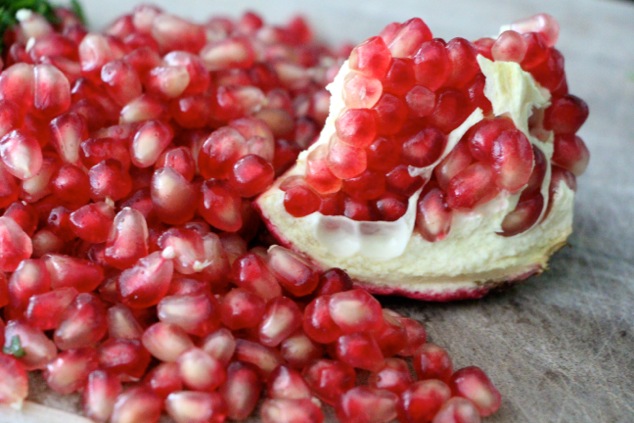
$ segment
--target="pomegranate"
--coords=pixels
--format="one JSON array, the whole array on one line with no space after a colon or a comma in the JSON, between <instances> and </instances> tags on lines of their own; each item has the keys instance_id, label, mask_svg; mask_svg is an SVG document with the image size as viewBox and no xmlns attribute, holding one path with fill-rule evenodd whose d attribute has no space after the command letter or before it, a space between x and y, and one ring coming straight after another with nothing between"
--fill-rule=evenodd
<instances>
[{"instance_id":1,"label":"pomegranate","mask_svg":"<svg viewBox=\"0 0 634 423\"><path fill-rule=\"evenodd\" d=\"M306 255L317 268L344 268L358 285L379 294L394 293L432 301L480 297L502 283L524 279L545 269L550 256L565 243L572 230L573 201L576 178L586 169L589 153L582 139L575 134L589 114L585 102L568 92L561 54L554 48L559 28L553 17L543 14L515 23L497 37L472 43L459 37L446 42L435 38L421 19L388 25L382 32L355 47L328 88L332 96L328 118L316 142L300 154L295 165L254 202L272 234L283 245Z\"/></svg>"},{"instance_id":2,"label":"pomegranate","mask_svg":"<svg viewBox=\"0 0 634 423\"><path fill-rule=\"evenodd\" d=\"M546 254L564 241L569 229L572 188L588 162L587 148L576 133L588 114L584 102L567 92L560 54L554 49L558 27L546 14L513 25L497 38L475 44L459 38L446 42L434 38L421 18L390 26L354 49L336 49L315 41L311 28L299 17L284 25L270 25L252 11L235 20L215 17L200 25L144 4L116 20L102 33L90 32L71 11L52 7L43 15L23 10L5 35L0 78L0 364L0 404L19 408L28 394L28 371L42 371L47 387L62 395L81 393L83 414L96 421L135 421L218 422L259 417L266 422L323 422L327 415L354 422L476 421L495 413L503 403L494 382L476 365L454 370L449 351L429 341L424 324L383 307L363 286L426 298L443 299L480 295L491 287L473 282L525 275L544 265ZM439 270L424 260L455 256L468 249L480 252ZM481 256L495 253L496 268L472 268ZM294 248L273 245L261 217L280 240ZM324 86L334 79L332 102Z\"/></svg>"}]
</instances>

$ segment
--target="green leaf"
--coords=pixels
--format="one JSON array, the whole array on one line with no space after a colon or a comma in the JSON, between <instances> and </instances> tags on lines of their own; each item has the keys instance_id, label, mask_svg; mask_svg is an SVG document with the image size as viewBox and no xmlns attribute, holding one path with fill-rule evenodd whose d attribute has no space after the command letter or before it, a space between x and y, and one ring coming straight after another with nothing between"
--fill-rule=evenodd
<instances>
[{"instance_id":1,"label":"green leaf","mask_svg":"<svg viewBox=\"0 0 634 423\"><path fill-rule=\"evenodd\" d=\"M8 355L11 355L17 358L25 357L26 353L22 347L20 339L18 335L14 335L11 339L10 344L3 348L3 352Z\"/></svg>"}]
</instances>

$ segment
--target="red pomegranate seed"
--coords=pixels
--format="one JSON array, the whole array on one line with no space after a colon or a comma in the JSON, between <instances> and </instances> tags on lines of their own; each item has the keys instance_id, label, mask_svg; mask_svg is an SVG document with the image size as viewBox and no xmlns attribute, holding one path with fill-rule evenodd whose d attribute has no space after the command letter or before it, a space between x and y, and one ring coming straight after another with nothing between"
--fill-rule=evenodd
<instances>
[{"instance_id":1,"label":"red pomegranate seed","mask_svg":"<svg viewBox=\"0 0 634 423\"><path fill-rule=\"evenodd\" d=\"M224 422L227 415L227 407L222 396L216 392L178 391L169 394L165 401L165 408L169 416L173 418L175 422L179 423L202 422Z\"/></svg>"},{"instance_id":2,"label":"red pomegranate seed","mask_svg":"<svg viewBox=\"0 0 634 423\"><path fill-rule=\"evenodd\" d=\"M21 261L15 270L10 276L8 280L7 287L9 302L11 306L21 311L25 310L31 297L49 292L51 288L51 278L48 270L42 260L36 259L27 259Z\"/></svg>"},{"instance_id":3,"label":"red pomegranate seed","mask_svg":"<svg viewBox=\"0 0 634 423\"><path fill-rule=\"evenodd\" d=\"M129 207L124 207L115 216L105 244L105 259L108 264L119 269L125 269L130 267L148 253L148 237L149 235L146 221L141 212Z\"/></svg>"},{"instance_id":4,"label":"red pomegranate seed","mask_svg":"<svg viewBox=\"0 0 634 423\"><path fill-rule=\"evenodd\" d=\"M229 184L239 195L246 198L254 196L261 193L272 184L274 177L274 170L271 164L261 157L253 154L248 154L237 160L233 166L232 172L229 176Z\"/></svg>"},{"instance_id":5,"label":"red pomegranate seed","mask_svg":"<svg viewBox=\"0 0 634 423\"><path fill-rule=\"evenodd\" d=\"M416 227L421 235L428 241L433 242L441 240L445 238L449 232L451 226L452 214L451 210L446 205L444 193L438 188L432 188L421 197L417 204Z\"/></svg>"},{"instance_id":6,"label":"red pomegranate seed","mask_svg":"<svg viewBox=\"0 0 634 423\"><path fill-rule=\"evenodd\" d=\"M372 37L352 49L349 60L349 65L351 69L356 70L369 77L381 79L386 75L392 60L391 54L383 39L379 37Z\"/></svg>"},{"instance_id":7,"label":"red pomegranate seed","mask_svg":"<svg viewBox=\"0 0 634 423\"><path fill-rule=\"evenodd\" d=\"M28 379L27 372L22 364L13 357L5 354L0 354L0 380L3 380L0 384L0 404L6 405L16 409L22 409L22 404L28 394Z\"/></svg>"},{"instance_id":8,"label":"red pomegranate seed","mask_svg":"<svg viewBox=\"0 0 634 423\"><path fill-rule=\"evenodd\" d=\"M445 147L447 139L445 135L436 128L430 127L422 130L411 137L404 141L403 145L402 158L406 164L416 167L425 167L431 165L439 159Z\"/></svg>"},{"instance_id":9,"label":"red pomegranate seed","mask_svg":"<svg viewBox=\"0 0 634 423\"><path fill-rule=\"evenodd\" d=\"M85 205L90 199L91 194L89 178L85 171L79 167L69 164L64 164L59 168L50 181L52 188L52 192L61 203L69 207L74 208Z\"/></svg>"},{"instance_id":10,"label":"red pomegranate seed","mask_svg":"<svg viewBox=\"0 0 634 423\"><path fill-rule=\"evenodd\" d=\"M138 339L120 339L110 338L100 345L98 351L100 368L117 375L122 380L137 381L145 374L151 358L150 355Z\"/></svg>"},{"instance_id":11,"label":"red pomegranate seed","mask_svg":"<svg viewBox=\"0 0 634 423\"><path fill-rule=\"evenodd\" d=\"M341 187L341 180L333 174L327 162L328 149L326 145L320 145L310 151L306 160L306 181L313 189L321 194L326 194L338 192Z\"/></svg>"},{"instance_id":12,"label":"red pomegranate seed","mask_svg":"<svg viewBox=\"0 0 634 423\"><path fill-rule=\"evenodd\" d=\"M443 405L434 417L431 423L480 423L481 419L476 408L470 400L458 397L453 397L443 404Z\"/></svg>"},{"instance_id":13,"label":"red pomegranate seed","mask_svg":"<svg viewBox=\"0 0 634 423\"><path fill-rule=\"evenodd\" d=\"M114 217L114 211L112 205L104 202L97 202L88 204L79 208L70 214L70 226L76 236L88 242L95 243L102 243L107 240L110 232Z\"/></svg>"},{"instance_id":14,"label":"red pomegranate seed","mask_svg":"<svg viewBox=\"0 0 634 423\"><path fill-rule=\"evenodd\" d=\"M131 163L140 168L146 168L154 165L162 152L172 141L174 134L172 127L164 122L156 120L150 120L145 122L139 127L134 136L130 148Z\"/></svg>"},{"instance_id":15,"label":"red pomegranate seed","mask_svg":"<svg viewBox=\"0 0 634 423\"><path fill-rule=\"evenodd\" d=\"M251 364L256 368L262 377L267 378L276 367L282 363L282 360L277 349L265 346L258 343L242 339L236 339L236 348L234 358L235 359L241 362Z\"/></svg>"},{"instance_id":16,"label":"red pomegranate seed","mask_svg":"<svg viewBox=\"0 0 634 423\"><path fill-rule=\"evenodd\" d=\"M406 197L410 197L415 192L423 185L423 179L419 176L412 176L410 173L407 165L400 164L389 171L386 175L386 183L388 190L392 193Z\"/></svg>"},{"instance_id":17,"label":"red pomegranate seed","mask_svg":"<svg viewBox=\"0 0 634 423\"><path fill-rule=\"evenodd\" d=\"M357 176L363 172L367 167L367 158L365 150L352 146L344 142L334 135L330 142L327 158L328 167L335 176L341 179L345 179Z\"/></svg>"},{"instance_id":18,"label":"red pomegranate seed","mask_svg":"<svg viewBox=\"0 0 634 423\"><path fill-rule=\"evenodd\" d=\"M200 347L208 354L222 363L226 366L228 364L234 353L236 344L235 339L231 331L226 328L221 328L206 336L201 342Z\"/></svg>"},{"instance_id":19,"label":"red pomegranate seed","mask_svg":"<svg viewBox=\"0 0 634 423\"><path fill-rule=\"evenodd\" d=\"M91 191L91 197L95 200L102 200L109 199L115 201L122 199L128 195L132 189L132 180L130 175L120 162L114 159L106 159L91 167L88 173Z\"/></svg>"},{"instance_id":20,"label":"red pomegranate seed","mask_svg":"<svg viewBox=\"0 0 634 423\"><path fill-rule=\"evenodd\" d=\"M242 420L247 418L254 410L258 402L262 388L262 384L256 371L249 365L238 362L233 362L228 366L226 380L219 390L227 406L227 417L234 420Z\"/></svg>"},{"instance_id":21,"label":"red pomegranate seed","mask_svg":"<svg viewBox=\"0 0 634 423\"><path fill-rule=\"evenodd\" d=\"M361 221L367 221L374 220L373 212L368 202L362 200L358 200L351 198L345 198L343 206L344 210L343 211L344 216L354 220Z\"/></svg>"},{"instance_id":22,"label":"red pomegranate seed","mask_svg":"<svg viewBox=\"0 0 634 423\"><path fill-rule=\"evenodd\" d=\"M515 22L511 25L511 29L520 32L520 33L533 32L539 33L548 47L552 47L557 41L559 33L559 26L556 20L551 16L545 13L541 13L531 17L521 20Z\"/></svg>"},{"instance_id":23,"label":"red pomegranate seed","mask_svg":"<svg viewBox=\"0 0 634 423\"><path fill-rule=\"evenodd\" d=\"M409 57L419 50L420 47L423 42L431 40L432 36L431 32L425 23L419 18L412 18L402 24L398 31L394 35L388 44L390 51L395 58L404 57Z\"/></svg>"},{"instance_id":24,"label":"red pomegranate seed","mask_svg":"<svg viewBox=\"0 0 634 423\"><path fill-rule=\"evenodd\" d=\"M527 47L525 39L521 35L521 34L513 30L506 30L500 34L495 42L491 47L491 54L493 59L497 61L509 61L519 63L524 59L526 53Z\"/></svg>"},{"instance_id":25,"label":"red pomegranate seed","mask_svg":"<svg viewBox=\"0 0 634 423\"><path fill-rule=\"evenodd\" d=\"M47 254L42 257L51 279L51 288L56 289L64 287L71 287L76 289L80 292L92 292L104 279L104 270L98 265L87 260L59 254Z\"/></svg>"},{"instance_id":26,"label":"red pomegranate seed","mask_svg":"<svg viewBox=\"0 0 634 423\"><path fill-rule=\"evenodd\" d=\"M413 357L413 365L417 375L421 380L432 379L437 379L448 383L453 371L453 367L451 359L445 349L435 344L430 343L426 343L419 348Z\"/></svg>"},{"instance_id":27,"label":"red pomegranate seed","mask_svg":"<svg viewBox=\"0 0 634 423\"><path fill-rule=\"evenodd\" d=\"M43 160L42 151L37 139L33 136L21 130L15 130L10 132L0 139L0 158L6 170L18 179L24 180L32 177L38 174L43 164Z\"/></svg>"},{"instance_id":28,"label":"red pomegranate seed","mask_svg":"<svg viewBox=\"0 0 634 423\"><path fill-rule=\"evenodd\" d=\"M539 193L530 197L525 197L524 194L521 195L519 201L514 210L508 213L504 218L501 224L501 234L504 236L512 236L524 232L533 226L539 218L544 207L544 200L542 195Z\"/></svg>"},{"instance_id":29,"label":"red pomegranate seed","mask_svg":"<svg viewBox=\"0 0 634 423\"><path fill-rule=\"evenodd\" d=\"M121 296L122 302L132 308L146 308L150 306L158 304L168 291L170 282L173 274L173 262L163 257L160 252L154 252L138 261L134 266L122 272L117 281L117 289Z\"/></svg>"},{"instance_id":30,"label":"red pomegranate seed","mask_svg":"<svg viewBox=\"0 0 634 423\"><path fill-rule=\"evenodd\" d=\"M108 88L108 93L118 105L123 106L142 94L143 89L139 76L134 68L128 63L120 59L107 62L101 69L101 79Z\"/></svg>"},{"instance_id":31,"label":"red pomegranate seed","mask_svg":"<svg viewBox=\"0 0 634 423\"><path fill-rule=\"evenodd\" d=\"M292 251L280 246L272 246L268 251L268 265L282 287L294 296L299 297L307 295L313 292L319 282L319 277L307 261Z\"/></svg>"},{"instance_id":32,"label":"red pomegranate seed","mask_svg":"<svg viewBox=\"0 0 634 423\"><path fill-rule=\"evenodd\" d=\"M267 393L269 398L301 399L303 398L310 399L312 394L308 386L301 375L298 371L283 365L281 365L272 372L268 380Z\"/></svg>"},{"instance_id":33,"label":"red pomegranate seed","mask_svg":"<svg viewBox=\"0 0 634 423\"><path fill-rule=\"evenodd\" d=\"M232 276L235 284L248 291L256 294L265 300L269 300L282 295L282 290L280 285L268 265L263 258L254 253L246 253L235 260L232 267Z\"/></svg>"},{"instance_id":34,"label":"red pomegranate seed","mask_svg":"<svg viewBox=\"0 0 634 423\"><path fill-rule=\"evenodd\" d=\"M335 408L337 416L341 421L353 421L361 423L386 423L391 421L397 417L397 412L398 396L390 391L363 386L358 386L349 390L343 394Z\"/></svg>"},{"instance_id":35,"label":"red pomegranate seed","mask_svg":"<svg viewBox=\"0 0 634 423\"><path fill-rule=\"evenodd\" d=\"M354 109L350 108L345 110L335 121L335 126L338 139L345 143L358 148L365 148L375 139L377 130L375 114L369 109Z\"/></svg>"},{"instance_id":36,"label":"red pomegranate seed","mask_svg":"<svg viewBox=\"0 0 634 423\"><path fill-rule=\"evenodd\" d=\"M90 373L97 369L98 363L97 355L95 350L91 348L83 348L79 349L73 349L61 352L58 355L55 359L49 362L43 374L48 386L54 391L61 394L69 394L77 391L84 387L87 379Z\"/></svg>"},{"instance_id":37,"label":"red pomegranate seed","mask_svg":"<svg viewBox=\"0 0 634 423\"><path fill-rule=\"evenodd\" d=\"M34 233L32 239L33 252L32 256L37 258L48 254L59 253L64 246L64 241L49 228L44 228Z\"/></svg>"},{"instance_id":38,"label":"red pomegranate seed","mask_svg":"<svg viewBox=\"0 0 634 423\"><path fill-rule=\"evenodd\" d=\"M154 423L158 422L161 415L161 410L163 405L163 401L149 389L141 386L136 386L125 391L117 397L110 420L111 423L132 423L141 421L149 423Z\"/></svg>"},{"instance_id":39,"label":"red pomegranate seed","mask_svg":"<svg viewBox=\"0 0 634 423\"><path fill-rule=\"evenodd\" d=\"M319 343L325 344L333 342L342 334L341 328L334 322L330 314L329 303L331 296L327 295L323 295L315 298L307 305L304 311L303 326L303 330L309 338Z\"/></svg>"},{"instance_id":40,"label":"red pomegranate seed","mask_svg":"<svg viewBox=\"0 0 634 423\"><path fill-rule=\"evenodd\" d=\"M589 151L583 140L579 137L574 135L556 135L554 142L554 150L552 158L552 161L563 168L569 171L576 176L580 176L586 169L589 161Z\"/></svg>"},{"instance_id":41,"label":"red pomegranate seed","mask_svg":"<svg viewBox=\"0 0 634 423\"><path fill-rule=\"evenodd\" d=\"M78 294L76 288L60 288L53 291L32 295L29 299L28 305L24 313L24 317L29 324L42 330L56 329L59 325L63 313L70 305Z\"/></svg>"},{"instance_id":42,"label":"red pomegranate seed","mask_svg":"<svg viewBox=\"0 0 634 423\"><path fill-rule=\"evenodd\" d=\"M116 376L103 370L95 370L89 374L83 394L82 399L83 412L89 418L97 422L107 422L111 416L117 396L121 393L122 389L121 383Z\"/></svg>"},{"instance_id":43,"label":"red pomegranate seed","mask_svg":"<svg viewBox=\"0 0 634 423\"><path fill-rule=\"evenodd\" d=\"M108 40L105 36L99 34L91 33L85 36L79 45L78 53L82 69L85 72L93 72L98 71L109 61L113 59L113 53L110 48Z\"/></svg>"},{"instance_id":44,"label":"red pomegranate seed","mask_svg":"<svg viewBox=\"0 0 634 423\"><path fill-rule=\"evenodd\" d=\"M109 158L118 161L124 169L128 169L131 161L128 146L128 136L121 138L104 137L98 138L87 138L82 141L80 145L80 149L79 153L81 157L81 161L88 167L92 167Z\"/></svg>"},{"instance_id":45,"label":"red pomegranate seed","mask_svg":"<svg viewBox=\"0 0 634 423\"><path fill-rule=\"evenodd\" d=\"M196 211L192 204L196 204L197 194L194 186L187 181L184 177L173 169L164 167L153 172L151 183L151 196L155 211L162 221L169 224L182 224L192 219Z\"/></svg>"},{"instance_id":46,"label":"red pomegranate seed","mask_svg":"<svg viewBox=\"0 0 634 423\"><path fill-rule=\"evenodd\" d=\"M147 373L144 378L143 383L157 395L162 398L165 398L173 392L179 391L183 389L183 385L180 376L179 365L175 362L164 362L159 364Z\"/></svg>"},{"instance_id":47,"label":"red pomegranate seed","mask_svg":"<svg viewBox=\"0 0 634 423\"><path fill-rule=\"evenodd\" d=\"M198 201L198 213L211 225L221 230L232 232L238 231L242 227L241 202L240 197L223 184L213 180L208 180L203 183L201 187L202 192Z\"/></svg>"},{"instance_id":48,"label":"red pomegranate seed","mask_svg":"<svg viewBox=\"0 0 634 423\"><path fill-rule=\"evenodd\" d=\"M79 165L79 150L80 144L84 139L88 137L88 131L85 119L80 115L72 112L63 114L52 120L50 124L51 134L51 142L61 159L67 163Z\"/></svg>"},{"instance_id":49,"label":"red pomegranate seed","mask_svg":"<svg viewBox=\"0 0 634 423\"><path fill-rule=\"evenodd\" d=\"M446 48L451 70L445 84L447 86L462 88L471 81L479 71L479 67L475 59L475 50L471 43L463 38L457 37L447 42Z\"/></svg>"},{"instance_id":50,"label":"red pomegranate seed","mask_svg":"<svg viewBox=\"0 0 634 423\"><path fill-rule=\"evenodd\" d=\"M389 93L384 93L372 109L375 113L374 118L375 122L373 131L378 135L384 135L388 136L397 134L402 128L408 117L408 111L407 106L402 99ZM373 137L367 144L368 162L368 166L372 167L371 151L376 150L378 146L377 142L385 139ZM398 150L391 153L397 157ZM393 163L396 164L396 159Z\"/></svg>"},{"instance_id":51,"label":"red pomegranate seed","mask_svg":"<svg viewBox=\"0 0 634 423\"><path fill-rule=\"evenodd\" d=\"M435 39L424 42L414 56L414 70L417 83L427 88L432 91L435 91L443 85L449 76L451 71L449 58L444 41L438 39Z\"/></svg>"},{"instance_id":52,"label":"red pomegranate seed","mask_svg":"<svg viewBox=\"0 0 634 423\"><path fill-rule=\"evenodd\" d=\"M293 422L320 423L324 421L324 416L320 407L311 400L306 398L298 399L277 398L275 399L268 399L263 402L260 412L260 417L263 423Z\"/></svg>"},{"instance_id":53,"label":"red pomegranate seed","mask_svg":"<svg viewBox=\"0 0 634 423\"><path fill-rule=\"evenodd\" d=\"M397 313L389 309L383 309L382 312L384 323L379 329L375 329L374 337L376 340L385 358L386 357L390 357L402 352L408 345L408 332L403 320L404 318ZM417 334L411 331L414 338Z\"/></svg>"},{"instance_id":54,"label":"red pomegranate seed","mask_svg":"<svg viewBox=\"0 0 634 423\"><path fill-rule=\"evenodd\" d=\"M179 355L177 360L180 376L185 386L197 391L212 391L224 383L226 377L226 373L225 369L220 361L214 358L201 349L197 348L192 348Z\"/></svg>"},{"instance_id":55,"label":"red pomegranate seed","mask_svg":"<svg viewBox=\"0 0 634 423\"><path fill-rule=\"evenodd\" d=\"M322 348L301 331L299 331L284 340L280 345L280 352L287 365L296 369L301 369L307 365L312 361L322 357L323 353Z\"/></svg>"},{"instance_id":56,"label":"red pomegranate seed","mask_svg":"<svg viewBox=\"0 0 634 423\"><path fill-rule=\"evenodd\" d=\"M97 296L87 293L79 293L63 314L60 322L54 333L54 339L55 343L60 350L65 350L96 346L99 341L104 337L107 331L106 308L104 304Z\"/></svg>"},{"instance_id":57,"label":"red pomegranate seed","mask_svg":"<svg viewBox=\"0 0 634 423\"><path fill-rule=\"evenodd\" d=\"M369 331L375 329L381 325L383 321L380 303L370 294L366 291L361 289L353 289L351 290L342 292L331 295L328 301L328 307L329 313L334 323L345 333L351 333Z\"/></svg>"},{"instance_id":58,"label":"red pomegranate seed","mask_svg":"<svg viewBox=\"0 0 634 423\"><path fill-rule=\"evenodd\" d=\"M303 217L319 210L321 203L319 196L310 188L302 184L298 184L285 189L284 200L283 200L286 211L294 217Z\"/></svg>"},{"instance_id":59,"label":"red pomegranate seed","mask_svg":"<svg viewBox=\"0 0 634 423\"><path fill-rule=\"evenodd\" d=\"M447 189L446 196L447 204L453 209L464 210L468 210L493 198L497 193L497 189L494 183L495 177L493 170L485 164L477 162L470 165L450 179Z\"/></svg>"},{"instance_id":60,"label":"red pomegranate seed","mask_svg":"<svg viewBox=\"0 0 634 423\"><path fill-rule=\"evenodd\" d=\"M326 403L334 406L340 399L343 394L354 387L356 382L356 373L352 367L339 361L324 359L319 359L303 369L302 374L306 382L317 397Z\"/></svg>"},{"instance_id":61,"label":"red pomegranate seed","mask_svg":"<svg viewBox=\"0 0 634 423\"><path fill-rule=\"evenodd\" d=\"M386 358L384 367L375 372L371 373L368 379L368 384L371 388L388 390L398 395L409 387L413 382L410 369L407 362L401 359L395 358Z\"/></svg>"},{"instance_id":62,"label":"red pomegranate seed","mask_svg":"<svg viewBox=\"0 0 634 423\"><path fill-rule=\"evenodd\" d=\"M218 328L219 324L218 303L214 298L206 294L199 294L197 295L177 295L164 297L159 303L157 307L157 315L162 322L178 325L188 333L199 336L203 336Z\"/></svg>"},{"instance_id":63,"label":"red pomegranate seed","mask_svg":"<svg viewBox=\"0 0 634 423\"><path fill-rule=\"evenodd\" d=\"M301 313L296 303L286 297L277 297L268 302L261 320L258 326L259 341L264 345L274 347L278 345L285 339L302 326Z\"/></svg>"},{"instance_id":64,"label":"red pomegranate seed","mask_svg":"<svg viewBox=\"0 0 634 423\"><path fill-rule=\"evenodd\" d=\"M61 114L69 109L71 102L71 95L69 82L65 75L57 68L49 64L38 64L33 68L34 76L34 97L33 104L35 113L44 119L50 119Z\"/></svg>"},{"instance_id":65,"label":"red pomegranate seed","mask_svg":"<svg viewBox=\"0 0 634 423\"><path fill-rule=\"evenodd\" d=\"M377 342L372 335L365 333L352 333L338 337L336 344L336 356L339 360L356 368L363 369L375 372L381 369L385 364L384 357Z\"/></svg>"},{"instance_id":66,"label":"red pomegranate seed","mask_svg":"<svg viewBox=\"0 0 634 423\"><path fill-rule=\"evenodd\" d=\"M18 200L20 192L16 178L7 171L4 165L0 161L0 206L3 208ZM44 184L40 184L38 180L36 189L46 187L49 179L49 175L45 175L44 179L46 180ZM29 186L25 190L24 184L22 189L24 193L22 197L27 200L28 196ZM42 197L47 193L43 193Z\"/></svg>"},{"instance_id":67,"label":"red pomegranate seed","mask_svg":"<svg viewBox=\"0 0 634 423\"><path fill-rule=\"evenodd\" d=\"M429 380L418 381L413 383L400 393L401 404L400 402L401 409L399 414L402 421L410 423L425 421L431 421L440 409L451 397L451 391L445 383L436 379L427 379Z\"/></svg>"},{"instance_id":68,"label":"red pomegranate seed","mask_svg":"<svg viewBox=\"0 0 634 423\"><path fill-rule=\"evenodd\" d=\"M241 288L234 288L225 295L221 301L219 313L223 324L230 329L233 330L248 328L252 328L257 326L264 313L265 307L265 301L255 293L246 290Z\"/></svg>"},{"instance_id":69,"label":"red pomegranate seed","mask_svg":"<svg viewBox=\"0 0 634 423\"><path fill-rule=\"evenodd\" d=\"M128 102L121 110L119 119L120 123L137 123L149 120L164 118L166 113L166 105L159 99L149 94L145 93Z\"/></svg>"},{"instance_id":70,"label":"red pomegranate seed","mask_svg":"<svg viewBox=\"0 0 634 423\"><path fill-rule=\"evenodd\" d=\"M354 108L359 109L366 108L372 108L377 102L383 92L382 84L379 80L365 75L355 71L351 71L345 78L343 90L343 96L345 103L348 108Z\"/></svg>"},{"instance_id":71,"label":"red pomegranate seed","mask_svg":"<svg viewBox=\"0 0 634 423\"><path fill-rule=\"evenodd\" d=\"M466 136L467 142L471 155L477 160L489 163L492 159L492 151L494 142L504 131L515 129L513 121L506 117L497 117L493 119L486 119L481 121L472 127L468 132Z\"/></svg>"},{"instance_id":72,"label":"red pomegranate seed","mask_svg":"<svg viewBox=\"0 0 634 423\"><path fill-rule=\"evenodd\" d=\"M529 140L518 130L508 130L499 135L493 143L491 152L492 160L492 166L495 176L495 183L499 188L508 190L511 192L516 192L528 183L533 167L534 159L532 146Z\"/></svg>"},{"instance_id":73,"label":"red pomegranate seed","mask_svg":"<svg viewBox=\"0 0 634 423\"><path fill-rule=\"evenodd\" d=\"M451 389L454 395L466 398L474 404L479 412L480 416L485 417L494 413L499 409L501 402L501 397L499 392L484 372L478 367L472 366L457 370L451 377L450 384Z\"/></svg>"},{"instance_id":74,"label":"red pomegranate seed","mask_svg":"<svg viewBox=\"0 0 634 423\"><path fill-rule=\"evenodd\" d=\"M367 155L367 165L368 169L384 172L394 168L398 164L400 157L400 150L401 146L399 142L392 138L387 138L379 137L366 149Z\"/></svg>"},{"instance_id":75,"label":"red pomegranate seed","mask_svg":"<svg viewBox=\"0 0 634 423\"><path fill-rule=\"evenodd\" d=\"M43 331L21 321L8 321L4 330L5 342L4 340L3 350L5 354L12 354L19 360L27 371L39 369L44 369L48 363L56 357L57 353L57 349L55 345L47 336Z\"/></svg>"},{"instance_id":76,"label":"red pomegranate seed","mask_svg":"<svg viewBox=\"0 0 634 423\"><path fill-rule=\"evenodd\" d=\"M140 339L143 334L143 328L130 309L122 304L116 304L108 309L107 314L108 333L110 338L127 339Z\"/></svg>"},{"instance_id":77,"label":"red pomegranate seed","mask_svg":"<svg viewBox=\"0 0 634 423\"><path fill-rule=\"evenodd\" d=\"M190 337L178 326L166 323L158 322L147 328L142 336L142 342L145 348L155 357L164 362L175 362L181 354L194 346Z\"/></svg>"}]
</instances>

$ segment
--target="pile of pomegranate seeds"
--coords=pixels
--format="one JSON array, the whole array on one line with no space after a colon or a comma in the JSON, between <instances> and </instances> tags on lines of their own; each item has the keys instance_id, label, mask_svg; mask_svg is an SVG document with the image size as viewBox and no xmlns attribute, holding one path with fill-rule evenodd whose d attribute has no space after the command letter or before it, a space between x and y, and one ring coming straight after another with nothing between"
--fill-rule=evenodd
<instances>
[{"instance_id":1,"label":"pile of pomegranate seeds","mask_svg":"<svg viewBox=\"0 0 634 423\"><path fill-rule=\"evenodd\" d=\"M21 23L8 34L0 83L0 323L0 403L19 406L28 394L27 372L41 372L50 389L61 394L81 393L84 414L97 422L156 422L164 412L177 422L215 422L244 419L258 411L263 422L322 422L326 405L333 408L340 421L470 423L497 411L501 396L479 367L454 370L446 350L427 342L425 329L419 322L386 309L366 291L354 288L346 273L336 268L320 273L292 251L276 246L267 249L260 223L250 200L270 185L316 137L328 113L328 95L323 89L341 63L339 54L313 40L309 27L299 17L282 27L268 25L251 12L236 21L216 17L203 24L192 23L150 6L142 6L116 20L104 33L89 33L70 12L59 9L60 24L53 26L36 13L21 13ZM438 93L422 86L404 87L412 70L410 60L393 60L386 55L368 57L385 43L379 37L355 50L355 66L362 70L347 82L351 105L368 108L383 89L371 72L388 74L382 108L398 113L405 97L422 117L432 97L447 98L447 107L464 92L453 88ZM389 147L389 138L374 141L376 131L395 131L394 124L374 123L376 111L357 109L339 118L341 158L364 147L377 152ZM563 96L548 118L571 149L577 144L565 117L576 111L574 99ZM414 136L411 147L442 137L453 122L431 113L444 129ZM403 54L412 48L408 34L394 32L393 54ZM350 174L342 189L374 185L372 171L359 178ZM408 189L420 182L406 180L396 164L394 182ZM375 87L363 98L356 96L355 86ZM426 199L432 205L443 192L430 190ZM457 40L455 50L464 55L470 45ZM429 47L443 56L445 47L434 41ZM311 196L297 184L297 197ZM421 65L417 72L435 73Z\"/></svg>"},{"instance_id":2,"label":"pile of pomegranate seeds","mask_svg":"<svg viewBox=\"0 0 634 423\"><path fill-rule=\"evenodd\" d=\"M588 107L582 100L568 92L562 56L553 46L558 34L558 25L550 16L543 14L513 25L496 38L485 38L470 42L460 37L447 42L433 37L425 23L419 18L389 25L377 36L370 38L352 50L349 62L350 71L342 83L344 107L334 123L336 129L328 142L311 151L306 159L306 173L280 185L285 192L285 208L292 216L300 217L318 211L325 215L345 216L358 221L394 221L405 214L409 198L421 190L417 205L416 229L427 241L443 240L450 230L453 211L469 211L493 199L501 191L520 195L516 208L507 215L502 225L502 235L511 236L525 231L547 215L544 211L552 198L541 187L548 172L552 192L563 178L574 190L575 180L587 167L589 153L584 143L575 133L588 117ZM535 138L551 130L554 134L552 164L547 164L542 151L530 142L509 117L495 117L490 100L484 95L485 77L477 61L478 54L490 60L517 63L551 94L551 105L544 110L535 110L528 129ZM469 130L447 156L443 155L451 132L460 126L477 108L483 112L485 118ZM433 169L428 176L419 171L423 167Z\"/></svg>"}]
</instances>

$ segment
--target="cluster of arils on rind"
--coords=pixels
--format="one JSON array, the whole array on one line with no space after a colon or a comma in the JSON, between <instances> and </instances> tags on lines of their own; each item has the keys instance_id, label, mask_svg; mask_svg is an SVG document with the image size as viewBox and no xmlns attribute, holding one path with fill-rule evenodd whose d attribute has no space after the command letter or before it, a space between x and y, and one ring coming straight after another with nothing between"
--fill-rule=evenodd
<instances>
[{"instance_id":1,"label":"cluster of arils on rind","mask_svg":"<svg viewBox=\"0 0 634 423\"><path fill-rule=\"evenodd\" d=\"M585 170L589 154L582 140L575 134L588 116L587 106L582 100L568 93L562 55L553 47L558 35L558 24L548 15L539 15L515 24L495 38L485 38L470 42L462 38L455 38L447 42L433 37L425 23L417 18L387 26L379 36L372 37L353 49L349 60L349 70L341 86L343 106L334 123L335 133L307 155L305 174L293 176L279 186L285 193L285 208L292 216L300 217L315 212L346 217L360 221L393 221L405 215L410 197L422 189L417 206L416 226L420 234L429 241L443 239L450 230L453 211L470 211L494 198L503 190L511 194L521 194L517 206L502 223L502 234L508 236L525 231L537 222L548 203L541 188L548 167L552 165L551 193L563 178L573 189L575 177ZM492 61L517 63L551 94L550 107L534 113L529 126L532 135L545 142L554 142L554 154L549 158L520 131L508 116L494 116L490 100L484 95L485 77L477 61L478 54ZM484 119L466 133L452 151L445 155L448 137L477 107L483 111ZM411 170L434 166L433 173L427 175ZM546 139L550 131L554 132L554 141Z\"/></svg>"},{"instance_id":2,"label":"cluster of arils on rind","mask_svg":"<svg viewBox=\"0 0 634 423\"><path fill-rule=\"evenodd\" d=\"M197 25L150 6L141 6L116 20L104 33L88 32L69 11L58 9L59 23L54 27L37 14L21 11L18 25L8 34L0 85L0 341L0 403L19 407L28 394L27 372L40 371L49 388L60 394L81 393L84 414L97 422L156 422L164 412L177 422L215 422L246 419L261 401L260 414L263 422L322 422L322 405L332 405L341 421L477 422L500 407L500 395L480 368L454 369L446 351L428 342L421 323L383 308L368 292L355 288L342 270L316 271L298 255L282 247L263 248L258 242L259 219L251 209L252 198L264 190L315 139L328 114L328 95L324 88L339 65L336 53L313 40L309 27L299 18L279 27L266 24L251 12L236 21L218 17Z\"/></svg>"}]
</instances>

